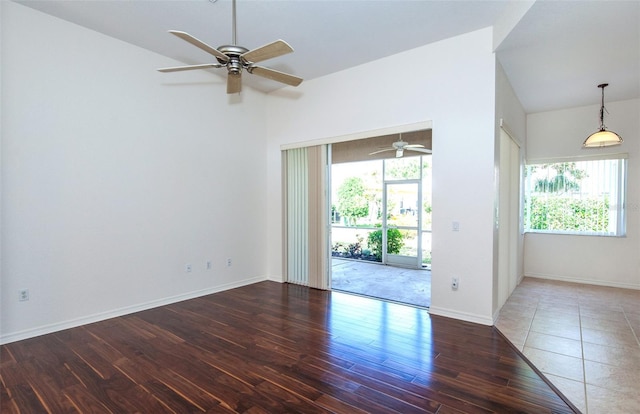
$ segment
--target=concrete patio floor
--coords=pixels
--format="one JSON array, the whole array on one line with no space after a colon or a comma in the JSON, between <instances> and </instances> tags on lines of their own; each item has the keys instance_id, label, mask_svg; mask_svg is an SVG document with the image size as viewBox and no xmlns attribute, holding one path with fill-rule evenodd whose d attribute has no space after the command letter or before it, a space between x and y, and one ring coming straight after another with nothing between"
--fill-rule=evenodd
<instances>
[{"instance_id":1,"label":"concrete patio floor","mask_svg":"<svg viewBox=\"0 0 640 414\"><path fill-rule=\"evenodd\" d=\"M332 289L418 306L428 308L430 304L431 292L431 270L409 269L356 260L349 260L332 258Z\"/></svg>"}]
</instances>

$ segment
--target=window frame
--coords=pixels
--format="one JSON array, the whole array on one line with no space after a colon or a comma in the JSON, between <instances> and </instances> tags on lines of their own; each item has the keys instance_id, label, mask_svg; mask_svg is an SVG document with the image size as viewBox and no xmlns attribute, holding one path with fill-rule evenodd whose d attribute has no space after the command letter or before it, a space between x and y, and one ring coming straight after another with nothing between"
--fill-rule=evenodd
<instances>
[{"instance_id":1,"label":"window frame","mask_svg":"<svg viewBox=\"0 0 640 414\"><path fill-rule=\"evenodd\" d=\"M626 206L628 174L628 153L617 153L615 154L602 154L587 156L566 157L560 158L534 159L526 160L524 164L523 186L522 227L524 233L549 234L589 236L618 237L626 237L627 211ZM609 231L603 232L593 231L555 230L533 229L529 228L527 210L529 206L531 192L527 192L526 179L526 173L529 167L533 165L551 164L572 163L594 161L604 161L606 160L618 160L617 200L611 200L611 204L616 206L616 226L613 232Z\"/></svg>"}]
</instances>

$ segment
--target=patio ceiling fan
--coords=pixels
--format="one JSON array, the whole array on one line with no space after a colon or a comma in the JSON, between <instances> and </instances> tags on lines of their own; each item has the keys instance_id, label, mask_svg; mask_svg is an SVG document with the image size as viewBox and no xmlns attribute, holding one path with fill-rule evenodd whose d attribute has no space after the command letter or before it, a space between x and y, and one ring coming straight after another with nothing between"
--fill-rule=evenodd
<instances>
[{"instance_id":1,"label":"patio ceiling fan","mask_svg":"<svg viewBox=\"0 0 640 414\"><path fill-rule=\"evenodd\" d=\"M404 150L418 152L427 154L431 154L433 150L424 148L424 145L416 144L410 144L402 140L402 134L400 134L399 141L393 142L391 148L384 148L369 154L372 155L384 152L391 151L396 151L396 158L401 158L404 154Z\"/></svg>"},{"instance_id":2,"label":"patio ceiling fan","mask_svg":"<svg viewBox=\"0 0 640 414\"><path fill-rule=\"evenodd\" d=\"M211 63L162 68L157 70L161 72L169 72L226 67L228 73L227 82L227 94L240 93L242 85L242 73L244 69L249 73L280 82L292 86L297 86L304 80L299 77L255 64L259 62L293 52L291 46L282 40L278 40L252 50L236 44L236 0L233 0L232 8L233 12L232 21L232 45L224 45L214 48L186 32L174 30L169 30L170 33L188 42L215 57L216 61Z\"/></svg>"}]
</instances>

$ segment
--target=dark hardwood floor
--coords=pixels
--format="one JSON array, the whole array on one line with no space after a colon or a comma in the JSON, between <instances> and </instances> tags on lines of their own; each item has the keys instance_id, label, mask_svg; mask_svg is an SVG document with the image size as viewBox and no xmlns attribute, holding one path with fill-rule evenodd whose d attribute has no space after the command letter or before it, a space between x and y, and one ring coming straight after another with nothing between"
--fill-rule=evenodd
<instances>
[{"instance_id":1,"label":"dark hardwood floor","mask_svg":"<svg viewBox=\"0 0 640 414\"><path fill-rule=\"evenodd\" d=\"M0 347L0 404L2 413L166 413L216 412L225 413L395 413L569 413L574 412L494 328L429 315L425 310L341 293L321 291L288 284L263 282L252 285L6 345Z\"/></svg>"}]
</instances>

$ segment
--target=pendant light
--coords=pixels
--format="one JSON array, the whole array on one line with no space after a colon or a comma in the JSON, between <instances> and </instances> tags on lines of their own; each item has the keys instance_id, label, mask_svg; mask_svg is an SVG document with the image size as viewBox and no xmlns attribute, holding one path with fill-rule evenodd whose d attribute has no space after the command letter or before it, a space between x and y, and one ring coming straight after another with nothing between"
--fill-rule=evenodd
<instances>
[{"instance_id":1,"label":"pendant light","mask_svg":"<svg viewBox=\"0 0 640 414\"><path fill-rule=\"evenodd\" d=\"M605 127L604 122L604 113L605 109L604 104L604 89L609 83L604 83L597 86L602 89L602 97L600 113L600 129L589 136L583 143L583 148L598 148L619 145L623 142L623 139L616 133L612 131L608 131Z\"/></svg>"}]
</instances>

